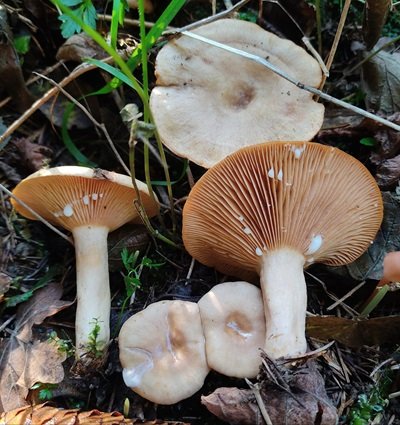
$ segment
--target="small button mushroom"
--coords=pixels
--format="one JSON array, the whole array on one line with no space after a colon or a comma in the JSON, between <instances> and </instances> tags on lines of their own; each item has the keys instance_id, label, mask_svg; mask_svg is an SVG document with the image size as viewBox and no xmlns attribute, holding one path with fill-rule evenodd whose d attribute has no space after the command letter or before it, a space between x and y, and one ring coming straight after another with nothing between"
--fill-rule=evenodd
<instances>
[{"instance_id":1,"label":"small button mushroom","mask_svg":"<svg viewBox=\"0 0 400 425\"><path fill-rule=\"evenodd\" d=\"M295 86L260 64L181 34L181 36L167 43L160 51L156 60L157 85L151 92L150 105L156 126L163 143L173 152L204 167L210 167L231 153L245 146L272 141L296 141L311 140L322 126L324 106L314 101L311 94ZM310 86L319 87L322 75L318 62L302 48L290 41L282 39L253 23L234 19L220 19L194 30L196 34L266 59L289 75Z\"/></svg>"},{"instance_id":2,"label":"small button mushroom","mask_svg":"<svg viewBox=\"0 0 400 425\"><path fill-rule=\"evenodd\" d=\"M308 142L287 143L277 142L247 147L227 157L205 173L195 185L189 195L183 210L183 241L188 252L199 261L224 273L246 279L249 273L257 273L260 277L260 284L263 297L266 326L264 349L271 358L295 356L306 352L305 325L307 294L303 268L315 262L331 265L347 264L359 257L369 246L381 224L383 207L380 191L369 171L355 158L335 148Z\"/></svg>"},{"instance_id":3,"label":"small button mushroom","mask_svg":"<svg viewBox=\"0 0 400 425\"><path fill-rule=\"evenodd\" d=\"M198 303L205 337L207 361L210 368L224 375L241 378L254 378L257 374L261 363L260 348L264 347L265 331L265 319L261 293L260 289L249 283L241 281L237 282L227 282L217 285L203 296Z\"/></svg>"},{"instance_id":4,"label":"small button mushroom","mask_svg":"<svg viewBox=\"0 0 400 425\"><path fill-rule=\"evenodd\" d=\"M204 339L198 304L185 301L161 301L152 304L142 311L132 316L123 324L119 336L120 359L123 369L123 377L126 385L143 397L153 402L161 404L173 404L191 396L202 387L209 370L206 359Z\"/></svg>"},{"instance_id":5,"label":"small button mushroom","mask_svg":"<svg viewBox=\"0 0 400 425\"><path fill-rule=\"evenodd\" d=\"M85 362L90 362L90 338L97 322L99 328L96 350L103 351L109 343L110 333L109 323L111 306L109 280L107 242L108 233L129 222L141 222L134 203L137 196L130 177L108 171L76 166L62 166L38 171L20 182L13 191L14 195L25 203L37 213L51 223L71 231L73 236L76 256L77 300L76 325L76 358ZM156 215L159 208L158 202L149 195L147 187L144 183L137 181L142 202L149 217ZM22 215L33 220L38 219L12 198L13 207Z\"/></svg>"}]
</instances>

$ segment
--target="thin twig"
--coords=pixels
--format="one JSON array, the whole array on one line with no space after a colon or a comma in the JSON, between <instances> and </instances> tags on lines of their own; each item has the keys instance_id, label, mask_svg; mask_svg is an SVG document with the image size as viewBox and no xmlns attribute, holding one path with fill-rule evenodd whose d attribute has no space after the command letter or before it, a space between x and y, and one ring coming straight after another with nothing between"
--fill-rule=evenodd
<instances>
[{"instance_id":1,"label":"thin twig","mask_svg":"<svg viewBox=\"0 0 400 425\"><path fill-rule=\"evenodd\" d=\"M7 194L8 195L21 205L32 214L35 218L43 223L52 230L60 236L66 240L73 245L73 240L58 229L41 216L36 212L28 205L16 196L4 186L0 183L0 190Z\"/></svg>"},{"instance_id":2,"label":"thin twig","mask_svg":"<svg viewBox=\"0 0 400 425\"><path fill-rule=\"evenodd\" d=\"M94 125L101 129L113 152L127 174L130 175L130 171L124 162L122 158L118 152L104 124L97 121L92 115L87 108L71 95L58 83L46 76L35 73L40 76L44 79L48 81L53 85L58 88L60 92L78 107L89 119Z\"/></svg>"},{"instance_id":3,"label":"thin twig","mask_svg":"<svg viewBox=\"0 0 400 425\"><path fill-rule=\"evenodd\" d=\"M259 408L264 419L266 423L266 425L273 425L273 424L267 411L264 403L260 393L260 388L259 383L255 384L252 383L249 379L245 378L245 380L255 397Z\"/></svg>"},{"instance_id":4,"label":"thin twig","mask_svg":"<svg viewBox=\"0 0 400 425\"><path fill-rule=\"evenodd\" d=\"M31 116L43 105L49 101L52 97L59 93L59 87L64 87L81 75L92 70L98 69L97 65L93 65L85 63L80 65L73 70L70 74L59 83L58 82L58 87L54 87L48 91L39 99L32 104L30 108L26 111L16 120L10 125L4 133L0 135L0 144L2 143L15 131ZM103 61L107 63L113 59L109 57L103 60Z\"/></svg>"},{"instance_id":5,"label":"thin twig","mask_svg":"<svg viewBox=\"0 0 400 425\"><path fill-rule=\"evenodd\" d=\"M343 30L349 9L352 0L346 0L343 8L338 26L334 39L328 58L326 63L326 67L329 72L332 65L337 49ZM322 90L326 81L326 80L329 75L324 74L319 88Z\"/></svg>"},{"instance_id":6,"label":"thin twig","mask_svg":"<svg viewBox=\"0 0 400 425\"><path fill-rule=\"evenodd\" d=\"M179 31L177 32L197 40L245 58L253 61L265 67L301 89L305 90L322 98L325 100L347 109L378 122L397 131L400 131L400 126L390 121L369 112L340 100L321 91L311 86L309 86L297 80L293 77L287 74L279 68L274 65L267 60L261 57L245 51L235 48L188 31Z\"/></svg>"},{"instance_id":7,"label":"thin twig","mask_svg":"<svg viewBox=\"0 0 400 425\"><path fill-rule=\"evenodd\" d=\"M353 288L342 297L334 302L334 303L327 307L327 311L333 310L335 308L352 295L359 289L364 286L366 282L364 281L363 281L355 287Z\"/></svg>"}]
</instances>

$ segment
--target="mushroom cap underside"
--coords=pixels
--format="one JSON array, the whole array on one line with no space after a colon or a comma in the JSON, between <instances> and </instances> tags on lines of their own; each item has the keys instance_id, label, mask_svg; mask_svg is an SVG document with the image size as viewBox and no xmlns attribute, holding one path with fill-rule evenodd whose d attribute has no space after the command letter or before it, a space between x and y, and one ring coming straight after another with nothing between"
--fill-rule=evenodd
<instances>
[{"instance_id":1,"label":"mushroom cap underside","mask_svg":"<svg viewBox=\"0 0 400 425\"><path fill-rule=\"evenodd\" d=\"M124 369L123 375L126 384L143 397L154 402L162 404L173 404L192 395L201 388L209 371L206 359L204 338L198 305L196 303L181 301L162 301L151 304L144 310L134 315L125 322L119 334L120 361Z\"/></svg>"},{"instance_id":2,"label":"mushroom cap underside","mask_svg":"<svg viewBox=\"0 0 400 425\"><path fill-rule=\"evenodd\" d=\"M164 46L157 56L156 65L157 85L151 93L150 104L158 131L165 145L175 153L205 167L209 167L241 147L268 141L291 140L303 141L312 139L322 125L324 106L312 100L312 94L297 87L258 63L183 35ZM322 75L318 62L303 49L290 41L282 39L252 23L233 19L221 19L192 31L197 34L234 48L265 58L273 65L305 84L316 87L320 84Z\"/></svg>"},{"instance_id":3,"label":"mushroom cap underside","mask_svg":"<svg viewBox=\"0 0 400 425\"><path fill-rule=\"evenodd\" d=\"M140 218L134 205L134 201L137 196L130 177L105 170L76 166L61 166L41 170L24 179L14 188L13 193L16 197L24 202L37 213L51 223L65 228L69 230L84 225L102 226L107 227L111 231L128 222L141 222ZM159 205L150 197L146 184L136 180L140 193L141 199L147 213L151 217L158 213ZM34 215L15 200L11 199L14 208L22 215L33 220L37 219Z\"/></svg>"},{"instance_id":4,"label":"mushroom cap underside","mask_svg":"<svg viewBox=\"0 0 400 425\"><path fill-rule=\"evenodd\" d=\"M183 241L188 252L200 262L229 275L241 277L241 272L259 272L262 257L272 250L285 247L296 250L304 255L306 263L320 262L331 265L347 264L362 254L372 242L381 224L383 212L381 193L369 171L355 158L336 148L309 142L279 142L247 147L231 155L206 172L193 188L186 202L183 212Z\"/></svg>"}]
</instances>

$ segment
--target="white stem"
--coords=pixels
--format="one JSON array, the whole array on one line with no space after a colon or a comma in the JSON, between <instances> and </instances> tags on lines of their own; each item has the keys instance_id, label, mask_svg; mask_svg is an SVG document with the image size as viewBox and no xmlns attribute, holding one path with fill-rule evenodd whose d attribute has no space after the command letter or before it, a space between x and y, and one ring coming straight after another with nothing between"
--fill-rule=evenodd
<instances>
[{"instance_id":1,"label":"white stem","mask_svg":"<svg viewBox=\"0 0 400 425\"><path fill-rule=\"evenodd\" d=\"M266 322L266 337L264 350L271 358L290 357L305 353L307 349L307 345L305 337L305 325L307 301L307 292L303 269L305 258L300 252L287 248L281 248L264 254L262 261L260 275L260 284L263 296Z\"/></svg>"},{"instance_id":2,"label":"white stem","mask_svg":"<svg viewBox=\"0 0 400 425\"><path fill-rule=\"evenodd\" d=\"M96 342L96 348L100 350L104 349L108 343L110 338L110 329L109 325L111 304L109 280L107 236L108 236L108 228L95 226L82 226L72 230L75 246L77 282L76 340L76 359L82 359L90 350L90 346L89 341L97 322L100 328Z\"/></svg>"}]
</instances>

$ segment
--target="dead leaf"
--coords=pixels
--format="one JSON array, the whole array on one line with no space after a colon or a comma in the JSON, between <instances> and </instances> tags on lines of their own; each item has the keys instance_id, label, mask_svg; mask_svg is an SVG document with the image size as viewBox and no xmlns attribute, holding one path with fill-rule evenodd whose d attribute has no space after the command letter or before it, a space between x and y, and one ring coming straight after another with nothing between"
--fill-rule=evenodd
<instances>
[{"instance_id":1,"label":"dead leaf","mask_svg":"<svg viewBox=\"0 0 400 425\"><path fill-rule=\"evenodd\" d=\"M362 87L366 96L365 98L368 110L387 116L399 111L400 107L400 53L389 53L385 51L380 51L362 66ZM365 53L370 55L370 52Z\"/></svg>"},{"instance_id":2,"label":"dead leaf","mask_svg":"<svg viewBox=\"0 0 400 425\"><path fill-rule=\"evenodd\" d=\"M132 425L136 424L149 425L190 425L182 422L155 420L148 421L139 419L128 419L118 412L101 412L97 410L93 410L86 412L80 412L76 409L60 409L44 404L33 406L28 406L4 413L0 415L0 424L9 425L25 425L29 424L36 425L61 424L70 425Z\"/></svg>"},{"instance_id":3,"label":"dead leaf","mask_svg":"<svg viewBox=\"0 0 400 425\"><path fill-rule=\"evenodd\" d=\"M90 37L84 33L79 33L81 34L76 34L67 39L63 45L59 49L56 56L57 60L70 61L82 63L84 59L88 58L103 59L107 56L104 50Z\"/></svg>"},{"instance_id":4,"label":"dead leaf","mask_svg":"<svg viewBox=\"0 0 400 425\"><path fill-rule=\"evenodd\" d=\"M2 302L4 298L4 294L8 291L12 280L11 277L6 274L2 272L0 272L0 302Z\"/></svg>"},{"instance_id":5,"label":"dead leaf","mask_svg":"<svg viewBox=\"0 0 400 425\"><path fill-rule=\"evenodd\" d=\"M400 341L400 316L390 316L368 319L350 319L333 316L316 316L307 318L307 324L306 328L307 336L323 340L335 340L350 348L359 348L365 345L370 346L388 343L392 344Z\"/></svg>"},{"instance_id":6,"label":"dead leaf","mask_svg":"<svg viewBox=\"0 0 400 425\"><path fill-rule=\"evenodd\" d=\"M62 287L59 283L53 283L37 291L30 300L20 306L17 311L14 332L5 345L0 357L0 410L10 410L27 404L25 399L31 386L36 382L49 383L57 383L63 380L64 374L61 363L65 360L65 354L59 352L57 347L54 343L47 341L32 341L32 326L42 323L46 317L53 315L72 304L72 302L61 301Z\"/></svg>"},{"instance_id":7,"label":"dead leaf","mask_svg":"<svg viewBox=\"0 0 400 425\"><path fill-rule=\"evenodd\" d=\"M386 21L387 16L391 6L391 0L367 0L365 3L363 27L363 36L366 46L368 50L372 49L378 40L382 32L383 27Z\"/></svg>"},{"instance_id":8,"label":"dead leaf","mask_svg":"<svg viewBox=\"0 0 400 425\"><path fill-rule=\"evenodd\" d=\"M261 399L273 425L307 425L311 424L330 425L335 425L338 419L336 410L327 397L324 386L324 380L315 367L304 366L296 370L288 380L288 391L279 390L273 383L261 383ZM234 425L259 425L264 424L261 413L252 390L224 387L216 390L208 396L203 396L201 400L208 410L222 420Z\"/></svg>"},{"instance_id":9,"label":"dead leaf","mask_svg":"<svg viewBox=\"0 0 400 425\"><path fill-rule=\"evenodd\" d=\"M49 163L53 153L51 149L45 146L36 143L32 143L29 139L25 138L22 138L13 140L13 143L17 148L24 164L27 169L33 172L37 171L42 168Z\"/></svg>"}]
</instances>

